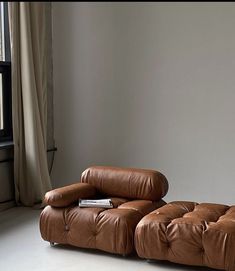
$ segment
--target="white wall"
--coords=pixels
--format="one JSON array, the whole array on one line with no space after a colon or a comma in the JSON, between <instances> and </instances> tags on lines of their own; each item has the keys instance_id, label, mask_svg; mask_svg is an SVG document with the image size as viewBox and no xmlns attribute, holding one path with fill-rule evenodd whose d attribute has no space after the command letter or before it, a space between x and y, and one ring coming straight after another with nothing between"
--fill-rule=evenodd
<instances>
[{"instance_id":1,"label":"white wall","mask_svg":"<svg viewBox=\"0 0 235 271\"><path fill-rule=\"evenodd\" d=\"M55 138L58 149L55 160L53 175L53 184L58 186L78 180L82 171L91 164L140 167L158 169L166 175L170 184L170 188L167 200L187 200L234 203L235 197L235 3L171 3L53 3L53 25L55 108Z\"/></svg>"}]
</instances>

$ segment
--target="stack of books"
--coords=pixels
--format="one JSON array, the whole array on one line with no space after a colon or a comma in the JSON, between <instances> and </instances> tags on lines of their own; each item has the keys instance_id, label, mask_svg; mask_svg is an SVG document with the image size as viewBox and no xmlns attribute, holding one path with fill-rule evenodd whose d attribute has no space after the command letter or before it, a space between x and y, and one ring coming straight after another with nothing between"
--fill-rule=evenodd
<instances>
[{"instance_id":1,"label":"stack of books","mask_svg":"<svg viewBox=\"0 0 235 271\"><path fill-rule=\"evenodd\" d=\"M79 207L102 208L113 208L113 205L111 199L79 199Z\"/></svg>"}]
</instances>

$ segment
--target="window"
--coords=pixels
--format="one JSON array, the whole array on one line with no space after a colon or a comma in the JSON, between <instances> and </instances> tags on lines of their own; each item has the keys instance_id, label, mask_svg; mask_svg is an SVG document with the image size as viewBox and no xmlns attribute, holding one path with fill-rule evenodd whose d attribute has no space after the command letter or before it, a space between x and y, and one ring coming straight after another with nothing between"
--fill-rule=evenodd
<instances>
[{"instance_id":1,"label":"window","mask_svg":"<svg viewBox=\"0 0 235 271\"><path fill-rule=\"evenodd\" d=\"M5 141L12 140L12 124L11 103L11 73L10 50L9 26L8 17L8 7L7 2L0 2L0 60L0 141Z\"/></svg>"}]
</instances>

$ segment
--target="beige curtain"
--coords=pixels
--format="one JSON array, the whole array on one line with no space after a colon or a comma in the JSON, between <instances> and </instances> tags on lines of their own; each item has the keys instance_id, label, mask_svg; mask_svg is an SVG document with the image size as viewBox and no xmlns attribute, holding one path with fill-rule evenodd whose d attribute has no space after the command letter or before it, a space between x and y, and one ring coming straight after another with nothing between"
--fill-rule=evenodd
<instances>
[{"instance_id":1,"label":"beige curtain","mask_svg":"<svg viewBox=\"0 0 235 271\"><path fill-rule=\"evenodd\" d=\"M12 75L12 99L13 121L14 153L14 175L16 203L31 206L42 201L45 192L51 189L50 179L48 170L46 149L47 144L46 140L47 136L47 93L49 68L47 64L48 57L47 53L48 31L46 15L48 2L9 2L10 35L11 39Z\"/></svg>"}]
</instances>

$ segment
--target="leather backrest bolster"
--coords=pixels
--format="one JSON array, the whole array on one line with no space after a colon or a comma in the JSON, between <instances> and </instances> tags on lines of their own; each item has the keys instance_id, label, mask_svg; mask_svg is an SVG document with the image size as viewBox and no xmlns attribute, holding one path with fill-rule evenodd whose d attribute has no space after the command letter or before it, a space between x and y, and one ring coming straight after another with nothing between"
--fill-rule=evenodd
<instances>
[{"instance_id":1,"label":"leather backrest bolster","mask_svg":"<svg viewBox=\"0 0 235 271\"><path fill-rule=\"evenodd\" d=\"M154 200L153 201L159 200L165 196L168 190L168 182L165 176L159 172L154 170L143 169L127 168L108 167L100 166L94 166L87 169L82 173L81 180L82 183L88 183L94 186L101 193L108 196L119 197L124 197L132 199Z\"/></svg>"}]
</instances>

